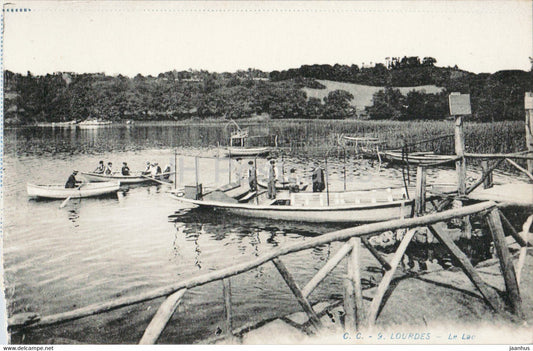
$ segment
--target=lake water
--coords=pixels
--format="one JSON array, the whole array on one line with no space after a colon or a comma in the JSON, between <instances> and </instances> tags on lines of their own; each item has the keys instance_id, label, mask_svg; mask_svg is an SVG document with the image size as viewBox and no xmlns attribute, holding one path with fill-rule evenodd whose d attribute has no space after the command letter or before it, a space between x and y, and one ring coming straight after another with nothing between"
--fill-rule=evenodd
<instances>
[{"instance_id":1,"label":"lake water","mask_svg":"<svg viewBox=\"0 0 533 351\"><path fill-rule=\"evenodd\" d=\"M116 169L126 160L132 170L141 170L147 160L164 165L178 159L178 165L185 170L178 178L178 185L195 183L194 156L217 156L216 144L226 136L222 126L140 126L134 125L84 129L74 128L20 128L4 130L3 240L4 272L8 313L36 312L43 316L66 311L119 297L132 296L194 276L246 261L280 246L305 241L314 236L342 228L338 225L321 225L235 217L184 208L167 194L168 186L156 185L122 187L117 196L90 199L70 200L64 208L59 208L61 201L42 201L28 200L25 183L64 183L72 170L89 171L95 168L99 160L112 161ZM58 325L13 335L12 342L41 343L54 338L66 338L87 343L137 343L162 300L157 300ZM268 264L232 279L234 327L299 310L299 306L273 266ZM224 319L221 281L189 290L159 341L163 343L194 343L213 336ZM376 162L349 157L346 163L338 159L328 159L331 190L342 189L345 165L349 189L402 185L402 169L385 165L378 169ZM342 244L335 243L283 257L283 261L302 287ZM210 186L227 183L229 159L201 158L199 181ZM310 297L312 301L342 295L342 281L345 265L341 263ZM310 179L310 163L314 159L285 156L283 160L283 172L294 166L302 179ZM428 182L453 183L456 172L450 168L429 171ZM378 263L363 249L364 282L371 281ZM495 182L512 181L508 175L497 172ZM479 171L473 170L469 176L479 176ZM257 160L260 167L266 160Z\"/></svg>"}]
</instances>

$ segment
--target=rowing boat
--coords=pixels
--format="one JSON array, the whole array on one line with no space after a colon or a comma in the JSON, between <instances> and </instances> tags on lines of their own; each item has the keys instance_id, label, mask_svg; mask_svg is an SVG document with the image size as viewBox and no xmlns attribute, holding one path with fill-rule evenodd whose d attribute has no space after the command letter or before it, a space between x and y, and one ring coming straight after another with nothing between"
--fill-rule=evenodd
<instances>
[{"instance_id":1,"label":"rowing boat","mask_svg":"<svg viewBox=\"0 0 533 351\"><path fill-rule=\"evenodd\" d=\"M82 172L81 174L87 181L92 182L102 182L117 181L121 184L135 184L149 182L153 182L157 180L152 178L150 175L142 175L140 172L129 176L125 176L120 173L114 173L110 175L101 174L89 172ZM162 173L157 176L162 178L165 174L166 175L174 174L174 172L168 172L166 173ZM166 181L170 182L170 180L156 179L162 181Z\"/></svg>"},{"instance_id":2,"label":"rowing boat","mask_svg":"<svg viewBox=\"0 0 533 351\"><path fill-rule=\"evenodd\" d=\"M224 150L226 156L232 156L236 157L241 156L256 156L263 155L267 154L272 151L272 147L229 147Z\"/></svg>"},{"instance_id":3,"label":"rowing boat","mask_svg":"<svg viewBox=\"0 0 533 351\"><path fill-rule=\"evenodd\" d=\"M384 158L390 161L408 163L418 165L427 165L437 163L442 163L451 162L456 159L456 155L441 155L435 154L431 152L417 152L413 153L403 154L399 151L383 151L378 153Z\"/></svg>"},{"instance_id":4,"label":"rowing boat","mask_svg":"<svg viewBox=\"0 0 533 351\"><path fill-rule=\"evenodd\" d=\"M27 183L27 192L29 197L40 198L58 199L75 198L81 198L105 195L117 192L120 187L120 182L103 182L101 183L90 183L82 184L82 186L74 188L65 188L64 185L38 185Z\"/></svg>"},{"instance_id":5,"label":"rowing boat","mask_svg":"<svg viewBox=\"0 0 533 351\"><path fill-rule=\"evenodd\" d=\"M245 187L239 186L237 187L229 187L225 190L220 189L201 195L189 196L186 191L174 191L170 193L173 198L183 203L209 209L226 211L234 214L252 217L309 222L332 223L355 223L374 222L408 217L412 215L414 200L406 198L406 194L404 188L388 188L322 193L312 193L308 192L292 193L285 191L280 191L274 200L267 199L265 191L251 192Z\"/></svg>"}]
</instances>

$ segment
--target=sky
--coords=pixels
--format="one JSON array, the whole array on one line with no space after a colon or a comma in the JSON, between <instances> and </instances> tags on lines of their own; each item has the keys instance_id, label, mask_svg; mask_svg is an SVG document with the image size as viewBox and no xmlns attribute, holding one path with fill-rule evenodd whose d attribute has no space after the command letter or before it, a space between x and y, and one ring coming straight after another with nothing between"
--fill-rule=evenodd
<instances>
[{"instance_id":1,"label":"sky","mask_svg":"<svg viewBox=\"0 0 533 351\"><path fill-rule=\"evenodd\" d=\"M3 59L4 69L22 73L46 74L59 71L76 72L101 72L133 76L138 73L155 75L172 70L201 69L220 72L251 68L267 71L296 68L304 64L366 64L385 62L385 57L428 56L436 58L438 66L455 66L476 73L512 69L530 70L533 43L532 2L524 0L486 1L398 1L343 1L337 2L315 1L254 2L250 1L203 1L61 2L15 1L4 7L4 26Z\"/></svg>"}]
</instances>

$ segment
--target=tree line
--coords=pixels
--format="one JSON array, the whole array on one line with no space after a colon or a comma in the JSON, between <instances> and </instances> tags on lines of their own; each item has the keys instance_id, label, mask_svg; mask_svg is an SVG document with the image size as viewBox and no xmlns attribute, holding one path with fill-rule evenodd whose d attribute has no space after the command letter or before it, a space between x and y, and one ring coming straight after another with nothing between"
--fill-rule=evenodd
<instances>
[{"instance_id":1,"label":"tree line","mask_svg":"<svg viewBox=\"0 0 533 351\"><path fill-rule=\"evenodd\" d=\"M136 75L132 78L120 75L61 73L43 75L23 74L4 71L4 115L6 124L25 124L39 122L54 122L97 118L115 121L130 119L135 120L175 120L193 118L243 118L259 115L267 115L274 119L303 118L341 119L359 117L351 101L355 96L344 90L330 91L324 99L308 97L302 88L322 89L326 88L318 80L347 82L384 87L373 96L373 105L366 107L364 117L374 119L442 119L448 115L447 97L450 92L470 93L474 120L489 121L523 118L523 102L524 92L533 90L533 76L531 71L502 71L491 74L476 74L460 70L456 67L436 67L434 58L405 57L401 58L387 58L387 65L379 64L367 67L340 65L304 65L296 69L268 72L252 69L230 73L217 73L205 71L172 71L153 76ZM442 86L443 92L436 95L412 91L403 96L395 87L427 85Z\"/></svg>"}]
</instances>

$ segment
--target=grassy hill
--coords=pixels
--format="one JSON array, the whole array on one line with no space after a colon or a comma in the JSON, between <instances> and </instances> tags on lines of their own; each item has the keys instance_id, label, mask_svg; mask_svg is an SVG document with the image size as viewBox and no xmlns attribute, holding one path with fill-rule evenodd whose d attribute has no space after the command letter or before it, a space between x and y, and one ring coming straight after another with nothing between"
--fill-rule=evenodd
<instances>
[{"instance_id":1,"label":"grassy hill","mask_svg":"<svg viewBox=\"0 0 533 351\"><path fill-rule=\"evenodd\" d=\"M322 99L328 95L330 91L339 90L345 90L352 94L355 98L351 101L351 105L356 107L357 111L362 111L367 106L371 106L373 94L378 91L384 89L384 87L369 86L360 84L340 82L325 80L316 80L325 86L326 86L326 89L320 89L302 88L306 93L308 97L314 97ZM413 90L420 91L424 90L427 93L439 93L444 89L433 85L423 85L425 86L409 87L398 87L402 94L407 95L408 92Z\"/></svg>"}]
</instances>

